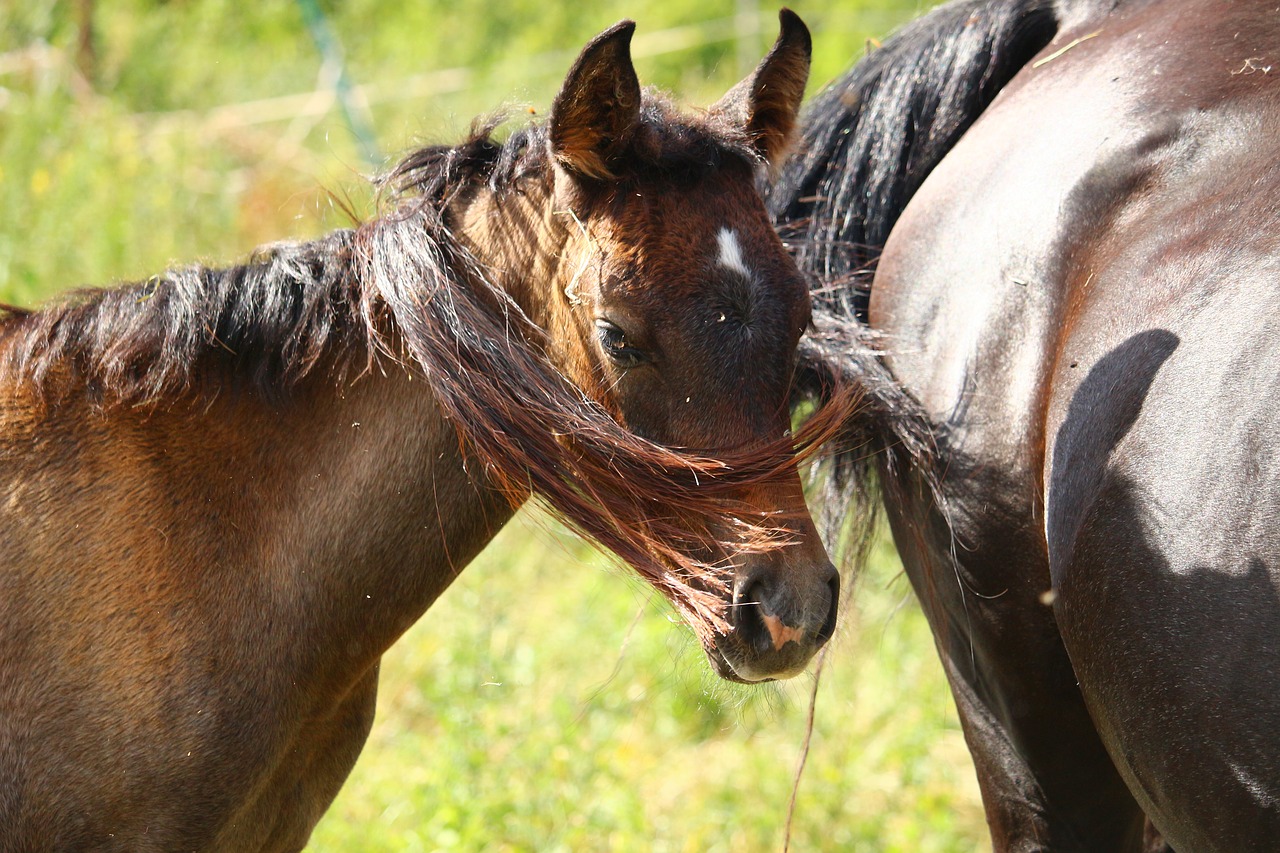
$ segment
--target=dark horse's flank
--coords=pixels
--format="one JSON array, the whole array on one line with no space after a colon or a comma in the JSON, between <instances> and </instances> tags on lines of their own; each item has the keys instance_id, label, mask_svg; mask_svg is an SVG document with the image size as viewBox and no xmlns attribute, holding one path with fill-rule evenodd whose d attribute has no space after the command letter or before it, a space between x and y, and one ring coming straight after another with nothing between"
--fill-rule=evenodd
<instances>
[{"instance_id":1,"label":"dark horse's flank","mask_svg":"<svg viewBox=\"0 0 1280 853\"><path fill-rule=\"evenodd\" d=\"M1121 850L1236 851L1280 849L1280 7L1273 1L999 0L946 4L903 30L820 96L808 114L800 155L785 171L770 201L804 269L815 278L816 333L803 349L814 373L837 367L873 389L880 405L855 425L880 443L879 482L897 545L933 630L974 759L996 850L1114 851ZM851 453L842 460L845 476L857 475ZM876 260L874 279L858 273Z\"/></svg>"},{"instance_id":2,"label":"dark horse's flank","mask_svg":"<svg viewBox=\"0 0 1280 853\"><path fill-rule=\"evenodd\" d=\"M807 78L810 44L802 22L784 11L780 38L754 74L703 115L689 118L638 85L628 51L633 25L621 24L589 43L568 75L545 124L516 131L501 144L482 131L461 145L417 151L390 175L395 205L382 219L305 244L270 247L242 267L178 269L139 284L84 294L41 312L9 311L0 334L0 850L298 851L354 763L372 721L380 657L532 491L572 524L615 550L682 609L723 675L748 682L796 674L833 631L837 578L802 503L795 447L823 436L791 436L788 404L796 344L811 315L805 282L774 232L756 188L759 170L783 157Z\"/></svg>"}]
</instances>

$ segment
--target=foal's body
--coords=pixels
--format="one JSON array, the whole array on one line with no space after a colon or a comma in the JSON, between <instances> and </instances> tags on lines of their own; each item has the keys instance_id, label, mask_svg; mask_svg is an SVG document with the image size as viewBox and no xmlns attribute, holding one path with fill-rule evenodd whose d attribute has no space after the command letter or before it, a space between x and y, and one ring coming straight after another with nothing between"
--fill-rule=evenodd
<instances>
[{"instance_id":1,"label":"foal's body","mask_svg":"<svg viewBox=\"0 0 1280 853\"><path fill-rule=\"evenodd\" d=\"M274 247L240 268L180 270L33 314L14 310L0 322L0 852L47 850L298 851L356 760L373 718L379 659L534 490L573 525L615 549L686 614L721 674L745 681L795 674L831 634L838 580L803 506L787 407L794 348L808 317L808 297L755 192L756 171L785 148L808 74L809 37L798 17L785 12L778 44L753 75L701 118L680 117L663 99L641 93L627 50L633 25L622 23L586 46L543 125L517 131L500 144L481 131L459 147L422 149L395 170L399 206L379 220L305 244ZM736 244L738 265L727 269L717 239Z\"/></svg>"},{"instance_id":2,"label":"foal's body","mask_svg":"<svg viewBox=\"0 0 1280 853\"><path fill-rule=\"evenodd\" d=\"M422 569L465 565L510 515L510 505L462 466L456 432L403 370L349 384L337 397L327 376L305 380L284 404L267 404L255 396L221 397L205 405L104 414L79 394L45 410L25 389L8 389L3 408L3 550L6 635L17 639L0 659L0 682L23 685L17 694L4 689L0 749L7 781L0 788L0 814L15 791L26 803L6 825L1 849L72 849L92 838L103 849L139 850L281 850L298 848L351 769L372 721L380 655L446 588L454 572ZM39 839L38 847L7 847L14 838ZM369 512L377 506L404 507L404 512ZM129 573L103 571L125 560Z\"/></svg>"}]
</instances>

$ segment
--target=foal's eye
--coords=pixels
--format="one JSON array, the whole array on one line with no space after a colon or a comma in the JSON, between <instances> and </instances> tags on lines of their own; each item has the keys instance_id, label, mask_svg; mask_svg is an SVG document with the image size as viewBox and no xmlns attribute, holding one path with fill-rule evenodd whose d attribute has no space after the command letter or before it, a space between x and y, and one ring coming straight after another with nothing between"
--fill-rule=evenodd
<instances>
[{"instance_id":1,"label":"foal's eye","mask_svg":"<svg viewBox=\"0 0 1280 853\"><path fill-rule=\"evenodd\" d=\"M624 368L635 367L646 360L644 351L629 345L624 332L610 321L598 318L595 322L597 336L604 351L617 366Z\"/></svg>"}]
</instances>

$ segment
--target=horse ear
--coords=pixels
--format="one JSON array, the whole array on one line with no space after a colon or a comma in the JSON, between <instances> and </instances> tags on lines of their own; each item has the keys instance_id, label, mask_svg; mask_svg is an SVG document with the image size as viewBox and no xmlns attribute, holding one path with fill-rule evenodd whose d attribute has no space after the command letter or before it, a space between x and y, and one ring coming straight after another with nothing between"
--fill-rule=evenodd
<instances>
[{"instance_id":1,"label":"horse ear","mask_svg":"<svg viewBox=\"0 0 1280 853\"><path fill-rule=\"evenodd\" d=\"M641 92L629 50L635 23L626 19L595 37L583 50L569 72L551 107L549 126L550 150L556 161L575 174L598 179L612 178L608 161L626 148L639 121Z\"/></svg>"},{"instance_id":2,"label":"horse ear","mask_svg":"<svg viewBox=\"0 0 1280 853\"><path fill-rule=\"evenodd\" d=\"M809 30L799 16L784 7L780 12L780 33L771 50L754 72L728 92L711 110L728 118L745 131L757 153L772 166L779 165L791 142L809 73L812 47Z\"/></svg>"}]
</instances>

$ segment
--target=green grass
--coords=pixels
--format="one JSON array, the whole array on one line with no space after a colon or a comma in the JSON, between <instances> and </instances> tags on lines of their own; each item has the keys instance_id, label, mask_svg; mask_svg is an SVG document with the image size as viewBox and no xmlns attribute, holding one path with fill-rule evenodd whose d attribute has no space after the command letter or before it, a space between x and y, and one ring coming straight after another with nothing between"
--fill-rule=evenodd
<instances>
[{"instance_id":1,"label":"green grass","mask_svg":"<svg viewBox=\"0 0 1280 853\"><path fill-rule=\"evenodd\" d=\"M729 686L712 677L689 631L671 622L669 609L583 544L532 525L521 515L386 657L378 720L361 761L308 847L314 851L518 850L721 851L779 850L805 729L812 677L764 687ZM798 793L792 850L965 851L983 849L985 829L972 771L929 634L890 547L881 541L845 615L821 676L811 750Z\"/></svg>"},{"instance_id":2,"label":"green grass","mask_svg":"<svg viewBox=\"0 0 1280 853\"><path fill-rule=\"evenodd\" d=\"M94 61L77 62L75 4L62 0L26 0L0 7L0 290L25 303L66 287L145 277L172 263L235 258L261 242L313 235L348 221L327 193L354 197L353 209L363 216L372 210L362 176L384 165L365 163L338 111L312 117L292 115L284 108L243 109L245 104L313 91L322 65L294 0L167 2L163 0L97 0ZM741 3L727 0L580 3L508 0L497 7L446 0L421 0L391 14L380 0L322 2L343 45L352 80L375 85L382 98L371 106L380 149L390 158L421 142L457 139L476 115L527 105L543 114L577 51L591 36L627 14L639 18L636 65L644 83L675 89L690 103L709 105L762 56L776 32L775 6L758 6L759 31L743 36L740 52L723 26L704 27L731 19ZM794 4L812 25L816 41L813 86L828 80L863 52L867 37L882 35L921 6L914 0L807 0ZM467 88L398 98L414 76L456 68L469 69ZM692 25L701 43L665 53L670 38L644 42L649 36Z\"/></svg>"},{"instance_id":3,"label":"green grass","mask_svg":"<svg viewBox=\"0 0 1280 853\"><path fill-rule=\"evenodd\" d=\"M811 679L749 690L716 681L686 629L635 580L586 546L521 515L386 657L377 723L360 763L313 838L310 851L493 850L743 851L780 849L796 764L803 743ZM223 0L115 0L97 5L95 54L85 80L76 66L75 2L27 0L0 6L0 300L31 305L69 287L143 278L173 263L234 261L260 242L317 234L373 209L363 174L369 171L338 113L246 123L226 120L246 103L311 91L320 63L293 0L244 4ZM800 785L793 850L968 851L988 845L973 775L930 636L889 547L881 543L845 614L821 680L809 763ZM711 41L663 53L673 35L645 44L645 34L727 19L742 5L731 0L570 3L517 0L500 5L421 0L392 15L376 0L321 3L344 46L351 76L389 93L414 75L458 67L470 69L466 88L377 101L371 113L382 150L392 155L420 141L456 138L474 115L523 102L543 112L576 51L591 35L623 16L639 18L640 76L703 105L715 99L745 71L733 41ZM815 82L827 80L862 52L866 37L882 35L920 8L914 0L802 0L794 5L815 31ZM743 37L743 55L761 56L774 32Z\"/></svg>"}]
</instances>

